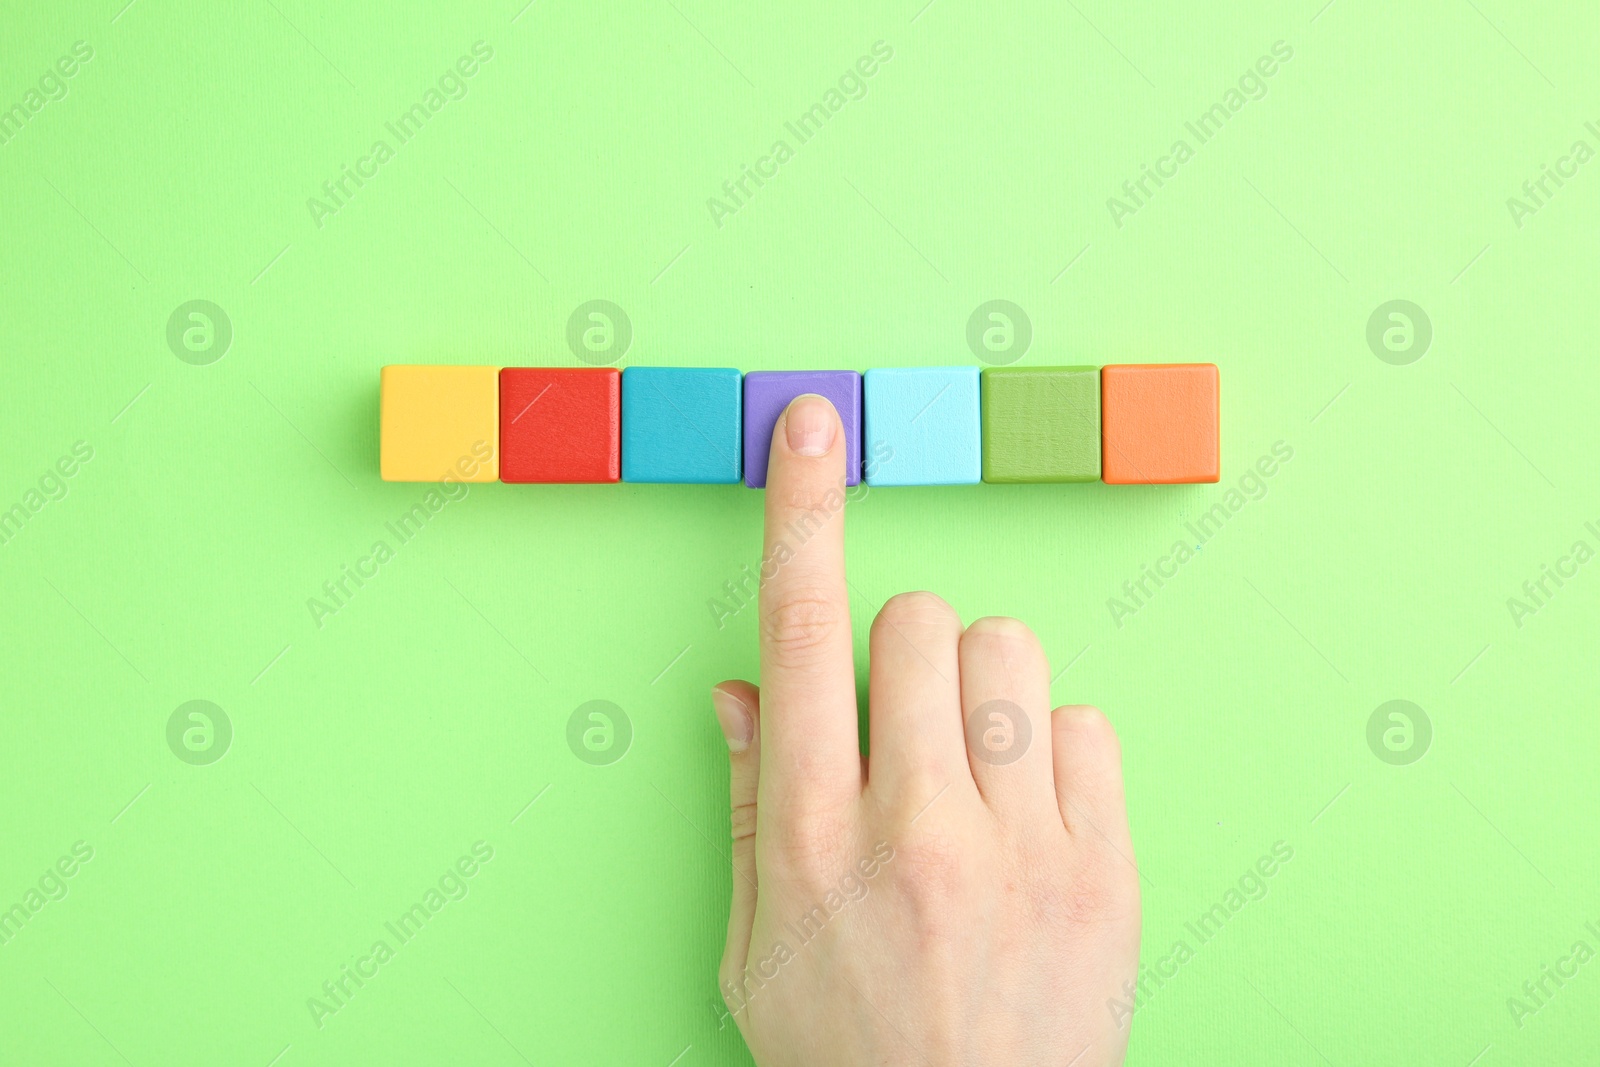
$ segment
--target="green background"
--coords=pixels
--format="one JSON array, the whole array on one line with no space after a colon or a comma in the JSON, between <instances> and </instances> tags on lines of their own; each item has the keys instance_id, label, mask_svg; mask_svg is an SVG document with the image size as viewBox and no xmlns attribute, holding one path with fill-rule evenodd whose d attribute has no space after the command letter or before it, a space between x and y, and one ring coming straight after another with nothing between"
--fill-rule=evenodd
<instances>
[{"instance_id":1,"label":"green background","mask_svg":"<svg viewBox=\"0 0 1600 1067\"><path fill-rule=\"evenodd\" d=\"M624 307L634 335L620 364L738 366L746 370L968 363L967 317L995 297L1025 309L1033 340L1017 365L1211 360L1223 368L1223 485L1181 487L1003 486L857 491L847 522L858 654L872 613L897 590L936 589L967 618L1010 613L1035 626L1053 660L1055 700L1102 705L1123 737L1151 967L1186 937L1195 953L1137 1012L1130 1063L1570 1065L1600 1058L1600 962L1591 962L1519 1027L1506 1003L1600 922L1595 649L1600 563L1589 562L1518 626L1506 602L1600 525L1596 263L1600 162L1590 162L1519 226L1505 202L1600 120L1595 14L1569 2L1219 2L1151 10L1109 3L723 5L677 0L625 4L106 0L8 7L0 25L0 108L19 102L78 40L94 55L0 150L0 509L20 503L80 440L94 453L0 550L0 908L19 902L78 840L94 854L0 951L0 1061L10 1064L747 1063L742 1042L712 1009L728 891L725 753L706 699L715 680L759 673L753 608L717 628L707 601L759 559L761 495L738 487L474 487L402 546L386 531L427 489L377 480L377 368L391 362L580 364L564 339L573 309L598 297ZM306 1004L481 839L495 857L320 1030ZM306 205L479 40L494 56L320 228ZM1293 454L1136 613L1114 620L1109 604L1281 441ZM214 701L234 727L224 759L191 767L167 746L167 719L189 699ZM567 747L568 716L595 698L616 702L633 726L625 759L593 767ZM234 336L221 360L197 367L168 348L168 317L193 298L223 307ZM1393 298L1421 305L1434 334L1422 359L1393 366L1367 345L1368 317ZM1422 707L1433 729L1422 759L1394 766L1368 746L1368 718L1391 698ZM783 129L881 39L894 57L804 146ZM1203 947L1186 930L1281 840L1294 857ZM1293 55L1205 146L1184 131L1281 40ZM705 202L782 137L794 157L719 228ZM1183 136L1195 155L1119 227L1106 201ZM395 556L319 628L306 602L384 539Z\"/></svg>"}]
</instances>

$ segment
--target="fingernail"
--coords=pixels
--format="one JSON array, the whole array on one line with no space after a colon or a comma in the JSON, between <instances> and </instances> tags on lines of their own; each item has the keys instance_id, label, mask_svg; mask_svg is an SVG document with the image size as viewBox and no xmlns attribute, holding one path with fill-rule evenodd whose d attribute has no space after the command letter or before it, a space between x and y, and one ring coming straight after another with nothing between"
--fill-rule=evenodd
<instances>
[{"instance_id":1,"label":"fingernail","mask_svg":"<svg viewBox=\"0 0 1600 1067\"><path fill-rule=\"evenodd\" d=\"M753 735L753 719L742 702L724 690L713 688L711 695L714 709L730 751L734 753L742 753L748 749Z\"/></svg>"},{"instance_id":2,"label":"fingernail","mask_svg":"<svg viewBox=\"0 0 1600 1067\"><path fill-rule=\"evenodd\" d=\"M791 451L800 456L817 457L826 454L833 444L835 435L835 421L830 402L823 397L813 394L803 394L790 404L785 417L787 442Z\"/></svg>"}]
</instances>

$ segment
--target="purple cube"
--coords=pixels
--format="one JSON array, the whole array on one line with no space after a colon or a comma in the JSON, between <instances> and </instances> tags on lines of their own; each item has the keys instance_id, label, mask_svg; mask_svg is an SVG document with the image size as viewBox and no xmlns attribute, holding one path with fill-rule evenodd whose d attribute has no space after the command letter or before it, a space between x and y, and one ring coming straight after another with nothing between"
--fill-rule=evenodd
<instances>
[{"instance_id":1,"label":"purple cube","mask_svg":"<svg viewBox=\"0 0 1600 1067\"><path fill-rule=\"evenodd\" d=\"M841 417L846 443L846 486L857 486L861 473L860 434L862 406L862 376L854 371L765 371L745 373L743 383L743 424L744 476L747 487L765 488L771 440L778 420L790 402L801 394L812 393L825 397L833 404Z\"/></svg>"}]
</instances>

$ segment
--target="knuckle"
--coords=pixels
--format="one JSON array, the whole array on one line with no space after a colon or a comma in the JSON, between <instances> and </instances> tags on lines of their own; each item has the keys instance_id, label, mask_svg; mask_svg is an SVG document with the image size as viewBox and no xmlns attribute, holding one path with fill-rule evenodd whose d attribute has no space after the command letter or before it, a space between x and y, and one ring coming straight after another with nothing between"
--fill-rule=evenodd
<instances>
[{"instance_id":1,"label":"knuckle","mask_svg":"<svg viewBox=\"0 0 1600 1067\"><path fill-rule=\"evenodd\" d=\"M1010 643L1018 643L1038 646L1038 639L1029 626L1018 619L1002 616L987 616L974 621L965 632L964 639L992 639Z\"/></svg>"},{"instance_id":2,"label":"knuckle","mask_svg":"<svg viewBox=\"0 0 1600 1067\"><path fill-rule=\"evenodd\" d=\"M923 831L911 836L897 848L892 866L896 892L905 903L921 936L928 941L944 941L954 934L954 926L971 913L971 903L980 890L975 873L978 867L969 847L956 837L936 831Z\"/></svg>"},{"instance_id":3,"label":"knuckle","mask_svg":"<svg viewBox=\"0 0 1600 1067\"><path fill-rule=\"evenodd\" d=\"M1085 725L1095 742L1100 749L1108 766L1114 768L1120 768L1122 763L1122 744L1119 736L1106 717L1096 709Z\"/></svg>"},{"instance_id":4,"label":"knuckle","mask_svg":"<svg viewBox=\"0 0 1600 1067\"><path fill-rule=\"evenodd\" d=\"M1139 873L1132 856L1097 834L1098 845L1084 842L1067 850L1034 838L1015 841L1012 852L1019 903L1040 926L1080 931L1104 927L1138 915L1140 904Z\"/></svg>"},{"instance_id":5,"label":"knuckle","mask_svg":"<svg viewBox=\"0 0 1600 1067\"><path fill-rule=\"evenodd\" d=\"M730 819L732 840L736 842L748 840L755 835L757 826L757 805L754 801L734 805L731 809Z\"/></svg>"},{"instance_id":6,"label":"knuckle","mask_svg":"<svg viewBox=\"0 0 1600 1067\"><path fill-rule=\"evenodd\" d=\"M844 502L843 482L819 484L812 479L798 479L779 486L769 485L767 492L777 496L777 502L785 512L794 513L793 521L804 526L807 522L820 526L835 514Z\"/></svg>"},{"instance_id":7,"label":"knuckle","mask_svg":"<svg viewBox=\"0 0 1600 1067\"><path fill-rule=\"evenodd\" d=\"M880 802L880 810L892 825L901 830L908 828L938 797L949 786L951 769L947 758L941 753L921 745L906 751L896 752L894 758L896 765L893 778L895 785L888 800Z\"/></svg>"},{"instance_id":8,"label":"knuckle","mask_svg":"<svg viewBox=\"0 0 1600 1067\"><path fill-rule=\"evenodd\" d=\"M1138 912L1139 892L1137 871L1119 858L1109 856L1079 866L1065 884L1047 882L1033 892L1033 905L1041 920L1062 922L1074 928L1094 928L1121 921Z\"/></svg>"},{"instance_id":9,"label":"knuckle","mask_svg":"<svg viewBox=\"0 0 1600 1067\"><path fill-rule=\"evenodd\" d=\"M761 622L762 637L767 646L780 655L803 658L825 647L838 632L841 624L841 611L832 599L819 593L802 591L776 600L763 614Z\"/></svg>"},{"instance_id":10,"label":"knuckle","mask_svg":"<svg viewBox=\"0 0 1600 1067\"><path fill-rule=\"evenodd\" d=\"M760 849L764 858L783 870L791 882L802 888L822 890L836 864L835 860L847 842L849 832L843 820L835 816L821 813L794 814L765 828L760 841Z\"/></svg>"},{"instance_id":11,"label":"knuckle","mask_svg":"<svg viewBox=\"0 0 1600 1067\"><path fill-rule=\"evenodd\" d=\"M885 827L897 849L903 843L914 845L927 833L937 834L937 828L931 825L942 816L949 817L951 806L959 808L966 802L961 795L971 787L960 787L951 782L949 767L932 752L924 751L917 755L896 756L905 761L897 767L893 788L881 788L879 783L869 779L865 798L875 819Z\"/></svg>"},{"instance_id":12,"label":"knuckle","mask_svg":"<svg viewBox=\"0 0 1600 1067\"><path fill-rule=\"evenodd\" d=\"M1084 878L1118 886L1130 877L1136 886L1138 879L1137 861L1132 851L1131 841L1120 836L1115 841L1104 833L1087 812L1073 812L1077 817L1075 825L1066 825L1078 866Z\"/></svg>"},{"instance_id":13,"label":"knuckle","mask_svg":"<svg viewBox=\"0 0 1600 1067\"><path fill-rule=\"evenodd\" d=\"M916 591L897 594L885 603L874 622L875 632L880 626L889 626L901 631L912 630L941 635L946 634L955 635L960 633L960 620L954 609L940 597L930 592Z\"/></svg>"},{"instance_id":14,"label":"knuckle","mask_svg":"<svg viewBox=\"0 0 1600 1067\"><path fill-rule=\"evenodd\" d=\"M922 832L897 850L897 858L901 861L900 872L909 884L908 888L934 896L946 896L961 888L965 881L963 849L955 838L937 832Z\"/></svg>"},{"instance_id":15,"label":"knuckle","mask_svg":"<svg viewBox=\"0 0 1600 1067\"><path fill-rule=\"evenodd\" d=\"M960 653L964 656L985 657L1008 665L1019 666L1043 665L1046 661L1042 645L1032 629L1019 620L1007 617L986 617L976 621L962 633L959 643Z\"/></svg>"},{"instance_id":16,"label":"knuckle","mask_svg":"<svg viewBox=\"0 0 1600 1067\"><path fill-rule=\"evenodd\" d=\"M1114 771L1122 766L1122 745L1119 737L1109 720L1099 709L1091 706L1066 706L1053 712L1053 720L1068 739L1069 744L1092 753L1100 765Z\"/></svg>"}]
</instances>

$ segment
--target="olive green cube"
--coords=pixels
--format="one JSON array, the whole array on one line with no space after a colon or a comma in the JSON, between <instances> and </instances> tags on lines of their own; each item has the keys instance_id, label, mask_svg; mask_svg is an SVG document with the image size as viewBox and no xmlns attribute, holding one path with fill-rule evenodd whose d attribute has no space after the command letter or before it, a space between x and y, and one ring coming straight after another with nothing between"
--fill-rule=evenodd
<instances>
[{"instance_id":1,"label":"olive green cube","mask_svg":"<svg viewBox=\"0 0 1600 1067\"><path fill-rule=\"evenodd\" d=\"M982 478L989 483L1095 482L1101 475L1101 401L1099 368L1089 366L985 369L981 377L982 445Z\"/></svg>"}]
</instances>

